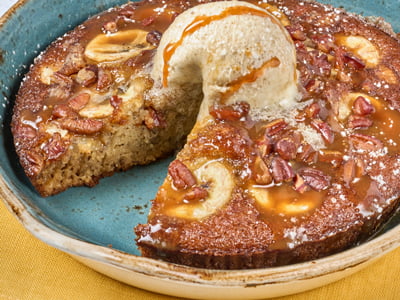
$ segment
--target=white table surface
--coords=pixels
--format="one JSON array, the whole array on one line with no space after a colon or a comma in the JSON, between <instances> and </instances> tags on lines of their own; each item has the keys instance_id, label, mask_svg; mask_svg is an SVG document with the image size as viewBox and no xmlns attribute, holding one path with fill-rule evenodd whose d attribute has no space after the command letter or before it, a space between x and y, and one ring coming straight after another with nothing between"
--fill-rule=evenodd
<instances>
[{"instance_id":1,"label":"white table surface","mask_svg":"<svg viewBox=\"0 0 400 300\"><path fill-rule=\"evenodd\" d=\"M0 0L0 16L4 14L13 4L17 2L17 0Z\"/></svg>"}]
</instances>

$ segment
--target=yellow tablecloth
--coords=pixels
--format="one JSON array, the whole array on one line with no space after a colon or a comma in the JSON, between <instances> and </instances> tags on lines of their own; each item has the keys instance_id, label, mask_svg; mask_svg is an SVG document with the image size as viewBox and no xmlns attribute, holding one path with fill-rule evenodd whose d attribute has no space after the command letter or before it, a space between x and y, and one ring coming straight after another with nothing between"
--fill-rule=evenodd
<instances>
[{"instance_id":1,"label":"yellow tablecloth","mask_svg":"<svg viewBox=\"0 0 400 300\"><path fill-rule=\"evenodd\" d=\"M42 300L53 299L86 299L115 299L166 300L175 298L156 294L132 287L116 281L96 272L75 260L68 255L45 244L28 233L6 208L4 203L0 202L0 299L10 300L27 299L38 299ZM385 256L369 267L349 277L324 287L300 294L276 299L284 300L319 299L329 300L334 299L361 299L365 300L400 299L400 248Z\"/></svg>"}]
</instances>

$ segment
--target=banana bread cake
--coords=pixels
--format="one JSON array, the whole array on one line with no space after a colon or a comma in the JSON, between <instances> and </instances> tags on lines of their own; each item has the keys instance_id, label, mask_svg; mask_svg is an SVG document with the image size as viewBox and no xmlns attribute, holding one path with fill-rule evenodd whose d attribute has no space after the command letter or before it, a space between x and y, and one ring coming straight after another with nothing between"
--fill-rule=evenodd
<instances>
[{"instance_id":1,"label":"banana bread cake","mask_svg":"<svg viewBox=\"0 0 400 300\"><path fill-rule=\"evenodd\" d=\"M367 238L389 218L398 205L400 164L397 125L400 120L399 104L400 86L400 43L388 24L379 19L366 19L333 7L310 1L279 0L269 1L157 1L143 0L112 9L90 19L53 43L34 63L21 86L14 109L12 128L16 150L22 166L33 185L42 196L52 195L73 186L93 186L103 177L139 164L146 164L169 154L182 146L188 133L187 142L169 167L167 176L153 201L147 224L140 224L135 228L137 244L143 255L189 266L224 269L256 268L294 263L323 257L350 247Z\"/></svg>"}]
</instances>

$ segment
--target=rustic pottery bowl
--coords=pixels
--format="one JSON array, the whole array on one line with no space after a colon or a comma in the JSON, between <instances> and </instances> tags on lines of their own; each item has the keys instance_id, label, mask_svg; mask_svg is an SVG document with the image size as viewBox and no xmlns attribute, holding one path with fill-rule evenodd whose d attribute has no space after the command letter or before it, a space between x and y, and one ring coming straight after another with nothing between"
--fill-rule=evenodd
<instances>
[{"instance_id":1,"label":"rustic pottery bowl","mask_svg":"<svg viewBox=\"0 0 400 300\"><path fill-rule=\"evenodd\" d=\"M78 1L50 0L20 0L0 20L0 116L2 125L0 129L0 194L7 207L32 234L52 246L70 254L83 263L100 272L125 283L152 291L180 297L208 299L257 299L281 296L300 292L321 286L349 275L363 268L387 252L400 245L400 216L396 216L372 239L354 248L326 258L289 266L252 270L222 271L197 269L140 257L134 242L133 228L137 223L145 221L149 207L149 203L166 173L169 158L146 167L139 167L103 180L94 188L73 188L59 195L44 199L35 192L20 167L13 147L9 124L14 100L22 78L35 57L53 40L91 16L107 8L126 2L122 0L94 0ZM344 7L348 10L365 15L384 16L394 27L395 31L400 31L400 22L397 15L400 10L399 0L332 0L322 2Z\"/></svg>"}]
</instances>

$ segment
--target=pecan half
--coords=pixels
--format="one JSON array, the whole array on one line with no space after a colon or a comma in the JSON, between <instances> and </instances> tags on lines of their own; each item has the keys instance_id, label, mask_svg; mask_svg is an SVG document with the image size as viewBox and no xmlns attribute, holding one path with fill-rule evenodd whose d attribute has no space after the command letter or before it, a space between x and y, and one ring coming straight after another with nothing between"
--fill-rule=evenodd
<instances>
[{"instance_id":1,"label":"pecan half","mask_svg":"<svg viewBox=\"0 0 400 300\"><path fill-rule=\"evenodd\" d=\"M319 151L319 155L318 157L319 161L328 163L332 164L333 167L337 167L340 166L343 160L343 153L335 150L322 149Z\"/></svg>"},{"instance_id":2,"label":"pecan half","mask_svg":"<svg viewBox=\"0 0 400 300\"><path fill-rule=\"evenodd\" d=\"M298 173L311 188L317 191L319 191L327 189L330 185L330 177L326 175L320 170L308 167L304 168L300 169L299 168Z\"/></svg>"},{"instance_id":3,"label":"pecan half","mask_svg":"<svg viewBox=\"0 0 400 300\"><path fill-rule=\"evenodd\" d=\"M356 129L363 128L369 128L371 125L372 127L373 122L372 120L364 116L355 115L351 115L348 120L347 124L348 128Z\"/></svg>"},{"instance_id":4,"label":"pecan half","mask_svg":"<svg viewBox=\"0 0 400 300\"><path fill-rule=\"evenodd\" d=\"M56 132L44 147L44 150L47 155L47 159L52 160L54 160L60 157L67 149L67 148L59 133L57 132Z\"/></svg>"},{"instance_id":5,"label":"pecan half","mask_svg":"<svg viewBox=\"0 0 400 300\"><path fill-rule=\"evenodd\" d=\"M271 165L272 173L273 178L276 183L279 183L285 181L291 181L295 175L293 170L290 164L286 161L280 157L275 157L272 161Z\"/></svg>"},{"instance_id":6,"label":"pecan half","mask_svg":"<svg viewBox=\"0 0 400 300\"><path fill-rule=\"evenodd\" d=\"M310 144L304 144L300 146L297 156L297 159L306 163L311 164L316 162L318 157L318 154Z\"/></svg>"},{"instance_id":7,"label":"pecan half","mask_svg":"<svg viewBox=\"0 0 400 300\"><path fill-rule=\"evenodd\" d=\"M293 159L296 157L297 151L297 147L295 142L291 138L287 137L286 137L279 140L278 141L275 145L275 150L283 159L288 160Z\"/></svg>"},{"instance_id":8,"label":"pecan half","mask_svg":"<svg viewBox=\"0 0 400 300\"><path fill-rule=\"evenodd\" d=\"M269 123L264 126L265 132L266 135L271 137L277 134L288 126L284 119L277 119Z\"/></svg>"},{"instance_id":9,"label":"pecan half","mask_svg":"<svg viewBox=\"0 0 400 300\"><path fill-rule=\"evenodd\" d=\"M374 107L366 98L362 96L359 96L354 100L353 104L352 109L355 114L362 116L368 115L375 112L375 108Z\"/></svg>"},{"instance_id":10,"label":"pecan half","mask_svg":"<svg viewBox=\"0 0 400 300\"><path fill-rule=\"evenodd\" d=\"M97 81L97 76L98 68L96 65L92 65L79 70L79 71L76 76L75 81L82 86L87 87L93 84Z\"/></svg>"},{"instance_id":11,"label":"pecan half","mask_svg":"<svg viewBox=\"0 0 400 300\"><path fill-rule=\"evenodd\" d=\"M357 133L349 136L349 140L351 141L352 145L356 150L367 151L375 151L379 150L383 148L383 144L379 139L375 138L375 137Z\"/></svg>"},{"instance_id":12,"label":"pecan half","mask_svg":"<svg viewBox=\"0 0 400 300\"><path fill-rule=\"evenodd\" d=\"M83 68L86 64L84 56L84 50L85 50L83 46L79 44L74 44L68 49L68 53L65 59L64 65L62 67L59 71L61 74L68 75L68 76L78 72L79 70Z\"/></svg>"},{"instance_id":13,"label":"pecan half","mask_svg":"<svg viewBox=\"0 0 400 300\"><path fill-rule=\"evenodd\" d=\"M86 93L80 93L68 101L68 106L72 108L73 110L78 111L87 105L91 97L90 94Z\"/></svg>"},{"instance_id":14,"label":"pecan half","mask_svg":"<svg viewBox=\"0 0 400 300\"><path fill-rule=\"evenodd\" d=\"M57 104L59 105L55 105L52 112L52 116L56 118L75 117L77 117L78 116L76 112L69 106L65 104Z\"/></svg>"},{"instance_id":15,"label":"pecan half","mask_svg":"<svg viewBox=\"0 0 400 300\"><path fill-rule=\"evenodd\" d=\"M334 133L330 126L325 122L319 119L312 120L311 125L314 129L316 129L320 133L322 137L325 141L326 142L330 144L333 143L334 139Z\"/></svg>"},{"instance_id":16,"label":"pecan half","mask_svg":"<svg viewBox=\"0 0 400 300\"><path fill-rule=\"evenodd\" d=\"M169 165L168 172L172 179L173 184L176 188L181 189L186 189L195 185L196 183L196 179L191 171L188 169L186 165L179 160L175 160Z\"/></svg>"},{"instance_id":17,"label":"pecan half","mask_svg":"<svg viewBox=\"0 0 400 300\"><path fill-rule=\"evenodd\" d=\"M78 134L82 134L87 135L94 134L100 131L103 127L104 123L100 120L90 119L68 118L64 118L60 120L60 124L61 128L65 129L71 132Z\"/></svg>"}]
</instances>

